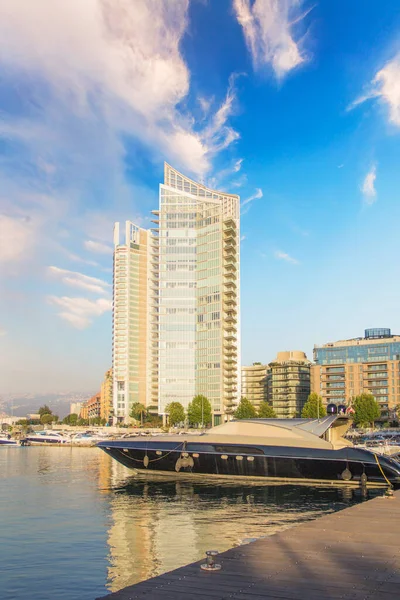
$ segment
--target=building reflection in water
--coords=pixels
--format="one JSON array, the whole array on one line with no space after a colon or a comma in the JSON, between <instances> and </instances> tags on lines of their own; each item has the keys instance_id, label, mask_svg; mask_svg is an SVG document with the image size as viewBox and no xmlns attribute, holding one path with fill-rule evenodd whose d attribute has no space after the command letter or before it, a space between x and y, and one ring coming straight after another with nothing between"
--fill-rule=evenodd
<instances>
[{"instance_id":1,"label":"building reflection in water","mask_svg":"<svg viewBox=\"0 0 400 600\"><path fill-rule=\"evenodd\" d=\"M200 481L192 479L150 478L133 476L132 472L102 453L99 465L99 486L102 492L108 495L110 511L109 518L108 541L109 548L108 589L114 591L203 558L206 550L215 549L222 551L255 538L266 536L294 525L332 511L337 510L362 499L360 491L349 488L315 488L298 486L222 483L217 483L212 479Z\"/></svg>"}]
</instances>

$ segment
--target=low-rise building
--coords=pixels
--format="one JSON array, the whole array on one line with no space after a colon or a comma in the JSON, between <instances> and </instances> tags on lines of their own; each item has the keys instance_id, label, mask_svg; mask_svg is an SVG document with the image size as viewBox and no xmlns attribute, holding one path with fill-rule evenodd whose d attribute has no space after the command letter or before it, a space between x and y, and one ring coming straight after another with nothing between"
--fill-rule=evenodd
<instances>
[{"instance_id":1,"label":"low-rise building","mask_svg":"<svg viewBox=\"0 0 400 600\"><path fill-rule=\"evenodd\" d=\"M310 367L311 363L304 352L300 351L286 351L277 353L277 358L268 365L268 400L272 407L278 418L289 418L300 417L302 409L310 393Z\"/></svg>"},{"instance_id":2,"label":"low-rise building","mask_svg":"<svg viewBox=\"0 0 400 600\"><path fill-rule=\"evenodd\" d=\"M29 421L40 421L41 419L41 415L37 413L33 414L33 413L26 415L26 419Z\"/></svg>"},{"instance_id":3,"label":"low-rise building","mask_svg":"<svg viewBox=\"0 0 400 600\"><path fill-rule=\"evenodd\" d=\"M250 366L242 366L241 371L241 396L247 398L257 409L263 401L267 401L267 365L259 363L254 363Z\"/></svg>"},{"instance_id":4,"label":"low-rise building","mask_svg":"<svg viewBox=\"0 0 400 600\"><path fill-rule=\"evenodd\" d=\"M364 337L337 341L314 347L314 364L312 368L311 389L320 395L325 403L350 403L352 398L362 393L370 393L375 397L381 408L381 419L391 418L396 405L400 403L400 336L391 334L391 330L384 328L366 329Z\"/></svg>"},{"instance_id":5,"label":"low-rise building","mask_svg":"<svg viewBox=\"0 0 400 600\"><path fill-rule=\"evenodd\" d=\"M100 392L92 396L87 402L88 419L100 418L101 396Z\"/></svg>"}]
</instances>

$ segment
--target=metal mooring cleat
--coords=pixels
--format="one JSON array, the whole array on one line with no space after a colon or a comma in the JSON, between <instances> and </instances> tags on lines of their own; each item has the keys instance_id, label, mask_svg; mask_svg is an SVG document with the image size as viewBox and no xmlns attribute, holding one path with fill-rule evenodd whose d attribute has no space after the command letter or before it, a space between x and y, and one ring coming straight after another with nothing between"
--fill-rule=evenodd
<instances>
[{"instance_id":1,"label":"metal mooring cleat","mask_svg":"<svg viewBox=\"0 0 400 600\"><path fill-rule=\"evenodd\" d=\"M209 550L205 552L207 557L206 559L206 563L201 564L201 569L207 571L217 571L221 570L221 565L215 563L215 557L218 556L218 551L214 550Z\"/></svg>"},{"instance_id":2,"label":"metal mooring cleat","mask_svg":"<svg viewBox=\"0 0 400 600\"><path fill-rule=\"evenodd\" d=\"M393 488L389 487L391 488L387 488L385 492L385 497L390 498L394 498L394 495Z\"/></svg>"}]
</instances>

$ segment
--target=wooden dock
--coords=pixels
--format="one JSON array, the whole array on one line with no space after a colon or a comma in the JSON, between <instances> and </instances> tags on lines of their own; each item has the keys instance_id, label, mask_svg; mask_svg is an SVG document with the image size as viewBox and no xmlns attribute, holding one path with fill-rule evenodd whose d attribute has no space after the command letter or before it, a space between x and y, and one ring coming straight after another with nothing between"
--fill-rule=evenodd
<instances>
[{"instance_id":1,"label":"wooden dock","mask_svg":"<svg viewBox=\"0 0 400 600\"><path fill-rule=\"evenodd\" d=\"M400 597L400 490L392 498L380 497L291 528L282 532L227 551L218 556L217 562L223 567L219 572L204 572L199 568L204 559L108 595L99 600L223 600L338 600L391 600ZM217 538L214 549L218 549Z\"/></svg>"}]
</instances>

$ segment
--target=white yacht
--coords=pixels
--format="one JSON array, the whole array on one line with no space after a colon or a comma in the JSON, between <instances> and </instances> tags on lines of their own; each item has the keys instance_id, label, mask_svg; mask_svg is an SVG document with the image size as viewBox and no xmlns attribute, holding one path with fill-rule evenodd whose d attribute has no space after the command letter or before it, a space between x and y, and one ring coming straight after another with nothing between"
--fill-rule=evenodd
<instances>
[{"instance_id":1,"label":"white yacht","mask_svg":"<svg viewBox=\"0 0 400 600\"><path fill-rule=\"evenodd\" d=\"M10 434L4 432L0 432L0 446L8 446L6 447L15 446L20 446L19 442L16 440L12 438Z\"/></svg>"},{"instance_id":2,"label":"white yacht","mask_svg":"<svg viewBox=\"0 0 400 600\"><path fill-rule=\"evenodd\" d=\"M25 435L24 441L30 444L62 444L71 443L71 438L59 432L45 430L43 431L39 431Z\"/></svg>"}]
</instances>

